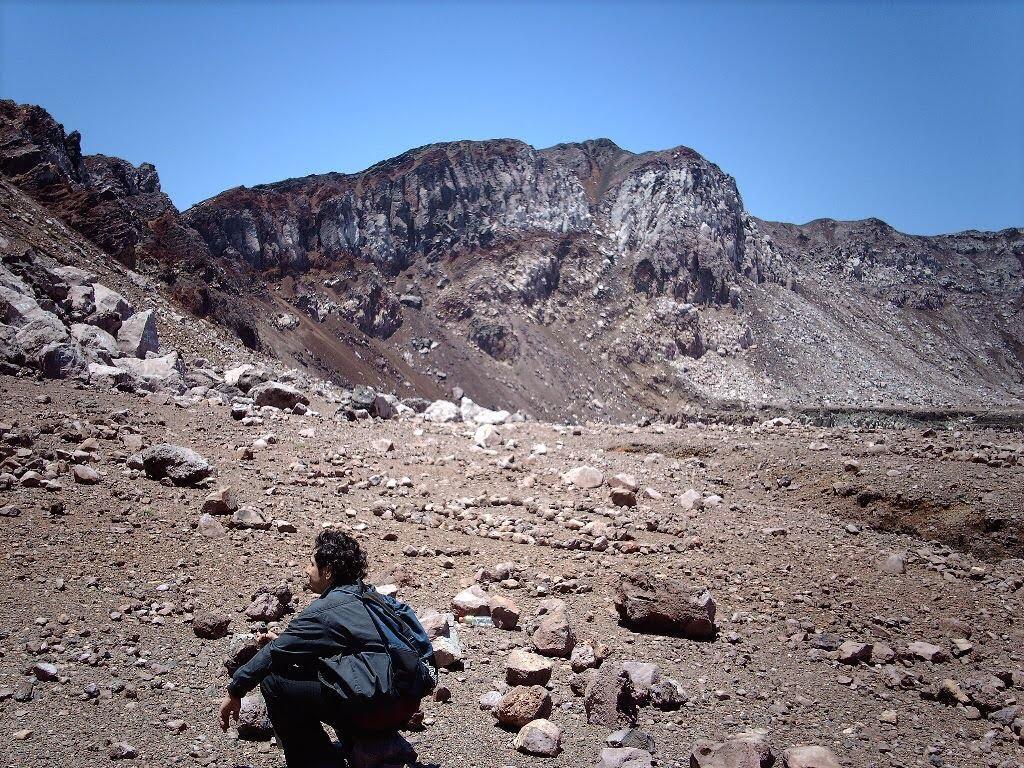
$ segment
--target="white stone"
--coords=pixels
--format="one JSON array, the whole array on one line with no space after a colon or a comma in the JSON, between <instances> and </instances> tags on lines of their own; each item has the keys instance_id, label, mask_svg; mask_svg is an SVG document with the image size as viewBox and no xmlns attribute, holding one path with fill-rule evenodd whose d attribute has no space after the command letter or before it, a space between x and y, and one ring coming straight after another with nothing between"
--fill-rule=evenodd
<instances>
[{"instance_id":1,"label":"white stone","mask_svg":"<svg viewBox=\"0 0 1024 768\"><path fill-rule=\"evenodd\" d=\"M486 424L496 425L506 423L510 417L510 413L506 410L491 410L478 405L468 398L463 396L460 403L460 409L462 420L467 423Z\"/></svg>"},{"instance_id":2,"label":"white stone","mask_svg":"<svg viewBox=\"0 0 1024 768\"><path fill-rule=\"evenodd\" d=\"M231 369L224 372L224 382L231 386L237 386L240 377L245 373L254 369L253 365L247 363Z\"/></svg>"},{"instance_id":3,"label":"white stone","mask_svg":"<svg viewBox=\"0 0 1024 768\"><path fill-rule=\"evenodd\" d=\"M484 424L478 427L474 435L474 441L476 445L482 448L491 448L501 444L502 440L502 436L494 426L490 424Z\"/></svg>"},{"instance_id":4,"label":"white stone","mask_svg":"<svg viewBox=\"0 0 1024 768\"><path fill-rule=\"evenodd\" d=\"M459 408L453 403L443 400L437 400L430 404L423 413L423 418L428 421L436 423L446 423L455 421L459 418L460 414Z\"/></svg>"},{"instance_id":5,"label":"white stone","mask_svg":"<svg viewBox=\"0 0 1024 768\"><path fill-rule=\"evenodd\" d=\"M584 465L575 468L566 473L562 478L567 482L580 488L590 489L598 487L603 484L604 480L603 474L597 469L589 466Z\"/></svg>"}]
</instances>

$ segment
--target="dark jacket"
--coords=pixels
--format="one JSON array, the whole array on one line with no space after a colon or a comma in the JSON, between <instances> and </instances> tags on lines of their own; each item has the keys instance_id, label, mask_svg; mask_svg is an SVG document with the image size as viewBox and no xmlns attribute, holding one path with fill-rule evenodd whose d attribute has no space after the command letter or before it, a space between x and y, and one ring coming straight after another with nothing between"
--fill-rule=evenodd
<instances>
[{"instance_id":1,"label":"dark jacket","mask_svg":"<svg viewBox=\"0 0 1024 768\"><path fill-rule=\"evenodd\" d=\"M380 636L359 595L361 585L334 586L296 616L276 639L265 646L248 662L237 670L228 686L230 695L241 697L259 685L272 668L280 669L294 664L306 668L316 668L318 660L360 652L369 644L379 643ZM411 618L415 626L419 625L412 608L388 596L379 596L405 618ZM429 640L424 635L422 639L426 644L424 652L430 654Z\"/></svg>"}]
</instances>

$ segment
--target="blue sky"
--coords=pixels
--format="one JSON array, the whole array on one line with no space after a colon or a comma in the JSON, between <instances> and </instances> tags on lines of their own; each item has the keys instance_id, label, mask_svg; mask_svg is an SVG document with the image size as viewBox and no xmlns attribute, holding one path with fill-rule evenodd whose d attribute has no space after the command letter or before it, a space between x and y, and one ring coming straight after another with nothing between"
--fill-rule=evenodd
<instances>
[{"instance_id":1,"label":"blue sky","mask_svg":"<svg viewBox=\"0 0 1024 768\"><path fill-rule=\"evenodd\" d=\"M83 132L83 149L156 164L165 189L181 209L227 188L334 170L353 172L418 145L462 138L516 137L538 146L604 136L635 152L687 144L734 176L749 211L764 218L801 222L820 217L851 219L878 216L905 232L930 233L1024 225L1024 3L880 2L832 3L421 3L63 2L0 0L0 96L43 105L67 128Z\"/></svg>"}]
</instances>

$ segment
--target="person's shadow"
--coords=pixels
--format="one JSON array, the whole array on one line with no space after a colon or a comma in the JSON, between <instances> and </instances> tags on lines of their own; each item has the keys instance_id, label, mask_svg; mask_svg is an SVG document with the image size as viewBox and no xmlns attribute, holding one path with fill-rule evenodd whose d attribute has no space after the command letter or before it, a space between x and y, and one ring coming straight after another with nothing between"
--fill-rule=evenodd
<instances>
[{"instance_id":1,"label":"person's shadow","mask_svg":"<svg viewBox=\"0 0 1024 768\"><path fill-rule=\"evenodd\" d=\"M339 752L344 755L346 765L350 768L442 768L438 763L424 763L419 761L415 748L401 733L394 732L379 736L355 739L345 748L339 743L335 742Z\"/></svg>"}]
</instances>

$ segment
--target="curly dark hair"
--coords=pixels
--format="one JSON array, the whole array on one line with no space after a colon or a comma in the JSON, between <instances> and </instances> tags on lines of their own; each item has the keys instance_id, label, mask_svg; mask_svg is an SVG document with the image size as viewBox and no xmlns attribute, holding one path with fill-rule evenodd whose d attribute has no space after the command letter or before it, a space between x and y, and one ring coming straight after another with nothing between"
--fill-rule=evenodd
<instances>
[{"instance_id":1,"label":"curly dark hair","mask_svg":"<svg viewBox=\"0 0 1024 768\"><path fill-rule=\"evenodd\" d=\"M333 584L338 585L353 584L364 579L367 573L367 562L366 555L357 541L351 536L337 529L324 529L316 538L313 555L315 563L321 571L330 569L333 576Z\"/></svg>"}]
</instances>

